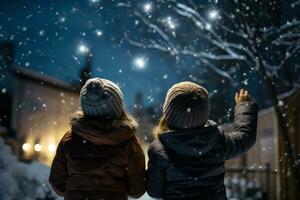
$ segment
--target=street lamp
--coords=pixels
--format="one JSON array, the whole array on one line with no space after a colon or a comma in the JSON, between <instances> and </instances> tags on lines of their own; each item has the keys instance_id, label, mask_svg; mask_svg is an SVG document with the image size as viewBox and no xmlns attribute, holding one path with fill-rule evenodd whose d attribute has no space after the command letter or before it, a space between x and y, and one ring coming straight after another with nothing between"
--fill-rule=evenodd
<instances>
[{"instance_id":1,"label":"street lamp","mask_svg":"<svg viewBox=\"0 0 300 200\"><path fill-rule=\"evenodd\" d=\"M26 151L24 152L29 151L30 147L30 144L28 143L24 143L22 146L23 151Z\"/></svg>"},{"instance_id":2,"label":"street lamp","mask_svg":"<svg viewBox=\"0 0 300 200\"><path fill-rule=\"evenodd\" d=\"M48 147L48 151L51 152L55 152L56 148L55 144L49 144Z\"/></svg>"},{"instance_id":3,"label":"street lamp","mask_svg":"<svg viewBox=\"0 0 300 200\"><path fill-rule=\"evenodd\" d=\"M42 148L43 147L39 144L35 144L34 146L34 150L37 152L40 152Z\"/></svg>"}]
</instances>

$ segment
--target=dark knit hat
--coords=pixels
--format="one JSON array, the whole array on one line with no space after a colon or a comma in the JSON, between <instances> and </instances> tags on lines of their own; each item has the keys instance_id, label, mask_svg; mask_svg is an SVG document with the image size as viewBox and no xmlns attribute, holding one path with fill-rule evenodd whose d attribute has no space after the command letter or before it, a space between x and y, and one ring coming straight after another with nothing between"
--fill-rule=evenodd
<instances>
[{"instance_id":1,"label":"dark knit hat","mask_svg":"<svg viewBox=\"0 0 300 200\"><path fill-rule=\"evenodd\" d=\"M169 90L167 94L163 108L163 114L167 124L169 128L174 129L184 129L200 127L206 123L208 119L210 110L210 103L208 94L207 90L203 87L195 83L189 82L180 82L180 83L173 85Z\"/></svg>"},{"instance_id":2,"label":"dark knit hat","mask_svg":"<svg viewBox=\"0 0 300 200\"><path fill-rule=\"evenodd\" d=\"M99 78L92 78L87 80L85 84L82 88L80 94L80 103L82 111L85 116L93 117L97 117L111 119L118 119L122 116L124 112L123 99L123 95L119 87L114 83L108 80Z\"/></svg>"}]
</instances>

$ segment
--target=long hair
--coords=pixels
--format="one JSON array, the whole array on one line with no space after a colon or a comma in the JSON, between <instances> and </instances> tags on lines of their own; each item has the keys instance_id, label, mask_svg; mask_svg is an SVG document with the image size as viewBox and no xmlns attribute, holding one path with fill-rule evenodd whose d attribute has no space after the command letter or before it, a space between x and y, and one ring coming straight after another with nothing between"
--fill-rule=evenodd
<instances>
[{"instance_id":1,"label":"long hair","mask_svg":"<svg viewBox=\"0 0 300 200\"><path fill-rule=\"evenodd\" d=\"M157 125L158 126L155 126L153 130L153 134L154 138L158 138L161 133L165 131L169 130L169 128L166 121L165 117L163 117L165 116L161 117Z\"/></svg>"}]
</instances>

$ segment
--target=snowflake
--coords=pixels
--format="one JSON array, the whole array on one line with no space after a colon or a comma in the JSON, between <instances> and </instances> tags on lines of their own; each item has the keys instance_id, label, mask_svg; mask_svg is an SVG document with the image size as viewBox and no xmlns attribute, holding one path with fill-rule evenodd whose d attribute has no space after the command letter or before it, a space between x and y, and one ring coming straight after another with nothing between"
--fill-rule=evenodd
<instances>
[{"instance_id":1,"label":"snowflake","mask_svg":"<svg viewBox=\"0 0 300 200\"><path fill-rule=\"evenodd\" d=\"M100 37L101 35L102 37L103 33L101 30L96 29L95 32L96 36Z\"/></svg>"},{"instance_id":2,"label":"snowflake","mask_svg":"<svg viewBox=\"0 0 300 200\"><path fill-rule=\"evenodd\" d=\"M219 12L216 10L211 10L210 12L209 10L208 16L210 20L214 20L218 18L219 16Z\"/></svg>"},{"instance_id":3,"label":"snowflake","mask_svg":"<svg viewBox=\"0 0 300 200\"><path fill-rule=\"evenodd\" d=\"M148 2L144 4L143 7L144 12L148 13L151 12L152 8L152 4Z\"/></svg>"}]
</instances>

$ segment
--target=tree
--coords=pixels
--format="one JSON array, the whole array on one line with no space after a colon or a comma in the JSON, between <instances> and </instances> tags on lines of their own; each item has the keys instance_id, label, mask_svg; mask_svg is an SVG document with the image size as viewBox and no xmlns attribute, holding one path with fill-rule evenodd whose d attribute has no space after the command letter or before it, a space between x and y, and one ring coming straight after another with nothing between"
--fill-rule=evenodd
<instances>
[{"instance_id":1,"label":"tree","mask_svg":"<svg viewBox=\"0 0 300 200\"><path fill-rule=\"evenodd\" d=\"M290 160L291 166L296 178L296 182L300 182L300 166L297 154L293 148L287 132L287 125L278 95L281 92L295 87L299 87L300 77L295 75L300 51L300 23L299 18L286 21L282 19L281 11L282 7L280 0L271 1L255 0L244 0L224 1L223 6L196 3L192 1L158 0L154 3L145 3L142 5L133 1L119 2L118 7L125 8L138 26L138 33L131 31L124 31L124 37L128 42L138 47L166 52L175 57L189 56L230 81L234 85L238 84L235 75L240 70L255 74L260 77L268 91L273 106L276 114L279 127ZM300 3L297 2L290 4L292 10ZM154 7L158 10L154 13Z\"/></svg>"}]
</instances>

